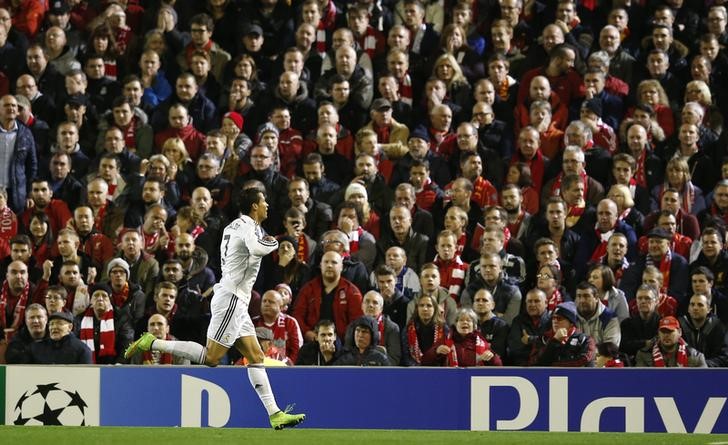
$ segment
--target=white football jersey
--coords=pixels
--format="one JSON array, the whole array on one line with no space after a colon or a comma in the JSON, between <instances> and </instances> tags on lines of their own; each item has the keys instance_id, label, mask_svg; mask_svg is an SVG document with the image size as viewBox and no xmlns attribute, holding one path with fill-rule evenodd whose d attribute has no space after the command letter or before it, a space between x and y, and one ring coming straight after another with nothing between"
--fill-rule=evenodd
<instances>
[{"instance_id":1,"label":"white football jersey","mask_svg":"<svg viewBox=\"0 0 728 445\"><path fill-rule=\"evenodd\" d=\"M230 291L240 298L249 300L252 290L258 274L262 257L270 253L278 248L278 242L274 240L264 240L265 232L254 220L247 215L243 215L229 224L224 230L220 250L222 273L222 278L216 286Z\"/></svg>"}]
</instances>

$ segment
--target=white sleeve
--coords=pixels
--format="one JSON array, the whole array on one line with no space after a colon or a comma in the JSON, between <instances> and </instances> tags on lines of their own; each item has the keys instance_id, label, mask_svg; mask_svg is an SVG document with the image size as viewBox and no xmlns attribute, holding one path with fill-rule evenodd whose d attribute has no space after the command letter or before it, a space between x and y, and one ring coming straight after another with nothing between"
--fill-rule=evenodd
<instances>
[{"instance_id":1,"label":"white sleeve","mask_svg":"<svg viewBox=\"0 0 728 445\"><path fill-rule=\"evenodd\" d=\"M255 229L251 230L245 230L245 234L244 241L250 253L257 256L262 257L272 252L278 248L278 241L274 239L272 240L266 240L257 236Z\"/></svg>"}]
</instances>

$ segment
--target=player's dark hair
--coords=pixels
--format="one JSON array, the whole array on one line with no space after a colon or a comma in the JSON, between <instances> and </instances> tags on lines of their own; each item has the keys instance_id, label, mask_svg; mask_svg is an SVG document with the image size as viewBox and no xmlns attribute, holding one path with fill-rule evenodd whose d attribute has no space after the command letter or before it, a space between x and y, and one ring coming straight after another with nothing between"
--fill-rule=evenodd
<instances>
[{"instance_id":1,"label":"player's dark hair","mask_svg":"<svg viewBox=\"0 0 728 445\"><path fill-rule=\"evenodd\" d=\"M249 188L241 191L240 204L240 209L242 213L246 215L250 213L253 204L257 204L259 202L261 194L265 200L265 194L256 188Z\"/></svg>"}]
</instances>

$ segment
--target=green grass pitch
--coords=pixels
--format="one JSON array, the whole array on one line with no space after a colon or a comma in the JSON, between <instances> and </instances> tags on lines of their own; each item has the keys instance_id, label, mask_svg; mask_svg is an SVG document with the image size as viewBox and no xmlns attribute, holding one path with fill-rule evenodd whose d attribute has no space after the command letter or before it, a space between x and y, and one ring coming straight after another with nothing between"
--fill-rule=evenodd
<instances>
[{"instance_id":1,"label":"green grass pitch","mask_svg":"<svg viewBox=\"0 0 728 445\"><path fill-rule=\"evenodd\" d=\"M728 435L691 435L604 433L488 432L444 431L342 430L300 429L277 431L260 429L163 428L95 427L22 427L0 426L0 437L3 444L14 444L75 445L79 444L108 445L148 444L159 445L168 444L172 445L279 444L313 445L398 444L450 444L465 445L469 444L528 445L560 445L583 444L594 445L622 443L633 445L647 444L651 445L700 444L728 444Z\"/></svg>"}]
</instances>

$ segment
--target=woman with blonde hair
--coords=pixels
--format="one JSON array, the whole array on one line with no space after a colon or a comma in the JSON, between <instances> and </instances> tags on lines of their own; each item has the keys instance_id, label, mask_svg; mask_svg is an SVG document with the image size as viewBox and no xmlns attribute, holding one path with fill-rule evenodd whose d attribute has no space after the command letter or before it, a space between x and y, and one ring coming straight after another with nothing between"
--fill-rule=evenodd
<instances>
[{"instance_id":1,"label":"woman with blonde hair","mask_svg":"<svg viewBox=\"0 0 728 445\"><path fill-rule=\"evenodd\" d=\"M704 111L703 124L709 128L715 130L722 128L723 124L723 117L721 112L715 105L713 99L713 95L708 84L702 80L693 80L687 83L683 99L684 103L693 102L697 102L702 106Z\"/></svg>"},{"instance_id":2,"label":"woman with blonde hair","mask_svg":"<svg viewBox=\"0 0 728 445\"><path fill-rule=\"evenodd\" d=\"M471 82L472 82L485 76L485 68L482 60L468 44L466 29L454 23L445 26L442 33L440 41L440 47L438 51L438 56L441 54L451 54L459 63L464 76Z\"/></svg>"},{"instance_id":3,"label":"woman with blonde hair","mask_svg":"<svg viewBox=\"0 0 728 445\"><path fill-rule=\"evenodd\" d=\"M696 215L706 208L703 191L692 182L690 169L687 160L681 157L674 157L668 161L665 174L665 182L655 187L652 192L653 204L653 208L657 210L662 199L662 194L669 188L673 188L679 191L682 197L682 201L679 206L683 212Z\"/></svg>"},{"instance_id":4,"label":"woman with blonde hair","mask_svg":"<svg viewBox=\"0 0 728 445\"><path fill-rule=\"evenodd\" d=\"M171 163L170 176L170 180L176 180L180 186L186 183L187 179L194 177L194 169L192 161L181 138L168 138L162 146L162 155Z\"/></svg>"},{"instance_id":5,"label":"woman with blonde hair","mask_svg":"<svg viewBox=\"0 0 728 445\"><path fill-rule=\"evenodd\" d=\"M607 193L607 197L617 204L618 214L618 219L622 220L633 228L634 228L636 233L641 233L644 216L640 211L635 208L635 203L630 188L623 184L613 184Z\"/></svg>"},{"instance_id":6,"label":"woman with blonde hair","mask_svg":"<svg viewBox=\"0 0 728 445\"><path fill-rule=\"evenodd\" d=\"M666 137L668 138L674 134L675 130L675 125L673 113L670 105L668 96L664 89L657 80L649 79L639 83L637 89L637 100L639 104L646 104L651 106L655 113L657 122L664 131Z\"/></svg>"},{"instance_id":7,"label":"woman with blonde hair","mask_svg":"<svg viewBox=\"0 0 728 445\"><path fill-rule=\"evenodd\" d=\"M463 74L462 70L459 63L452 54L446 53L438 57L434 63L432 75L446 84L447 94L451 101L461 106L463 106L467 104L471 95L471 90L470 85L467 79Z\"/></svg>"}]
</instances>

